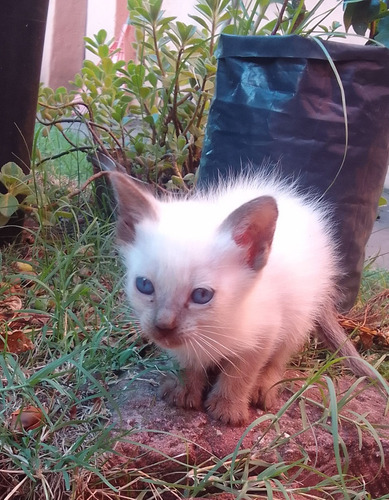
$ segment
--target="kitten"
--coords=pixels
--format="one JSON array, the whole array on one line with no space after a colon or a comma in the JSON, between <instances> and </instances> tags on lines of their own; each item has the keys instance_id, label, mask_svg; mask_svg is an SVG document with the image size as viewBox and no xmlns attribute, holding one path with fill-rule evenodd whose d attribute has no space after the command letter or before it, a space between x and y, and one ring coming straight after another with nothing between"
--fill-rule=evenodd
<instances>
[{"instance_id":1,"label":"kitten","mask_svg":"<svg viewBox=\"0 0 389 500\"><path fill-rule=\"evenodd\" d=\"M356 375L372 375L336 320L336 279L341 271L334 241L331 235L331 219L327 210L312 200L299 196L295 190L276 180L266 180L260 177L246 177L225 184L206 194L198 192L186 200L174 196L159 201L126 174L112 173L110 177L114 187L118 203L117 235L127 271L127 292L133 310L139 321L143 335L175 356L183 370L182 381L171 377L162 387L163 396L171 403L181 407L199 409L203 407L203 396L208 383L207 372L216 369L217 377L205 400L205 406L212 417L233 425L242 424L247 420L249 404L270 408L276 404L278 386L289 358L300 349L315 327L321 338L342 356L352 356L348 363Z\"/></svg>"}]
</instances>

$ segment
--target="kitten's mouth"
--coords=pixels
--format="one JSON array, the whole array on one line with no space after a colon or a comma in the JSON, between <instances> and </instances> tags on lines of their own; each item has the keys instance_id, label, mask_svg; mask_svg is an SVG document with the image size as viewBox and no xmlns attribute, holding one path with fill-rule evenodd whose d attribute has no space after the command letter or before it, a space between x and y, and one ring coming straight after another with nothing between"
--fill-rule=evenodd
<instances>
[{"instance_id":1,"label":"kitten's mouth","mask_svg":"<svg viewBox=\"0 0 389 500\"><path fill-rule=\"evenodd\" d=\"M183 339L178 336L174 334L167 335L155 334L152 337L153 341L159 346L166 349L173 349L179 347L183 344Z\"/></svg>"}]
</instances>

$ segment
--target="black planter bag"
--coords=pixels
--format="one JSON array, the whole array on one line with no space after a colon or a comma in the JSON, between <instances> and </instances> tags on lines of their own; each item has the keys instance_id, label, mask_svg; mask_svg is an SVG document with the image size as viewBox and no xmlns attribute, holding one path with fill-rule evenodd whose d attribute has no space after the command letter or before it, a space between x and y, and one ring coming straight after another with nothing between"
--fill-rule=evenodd
<instances>
[{"instance_id":1,"label":"black planter bag","mask_svg":"<svg viewBox=\"0 0 389 500\"><path fill-rule=\"evenodd\" d=\"M2 10L0 18L0 74L2 78L0 93L0 134L1 138L0 149L0 169L5 163L13 161L18 164L27 175L30 170L31 154L33 145L43 48L49 0L2 0L1 4ZM0 244L12 242L21 232L25 214L19 209L11 218L7 225L0 228ZM0 183L0 193L5 194L7 190L4 185Z\"/></svg>"},{"instance_id":2,"label":"black planter bag","mask_svg":"<svg viewBox=\"0 0 389 500\"><path fill-rule=\"evenodd\" d=\"M345 296L339 309L346 311L354 304L359 288L364 259L365 246L372 230L385 177L389 156L389 50L383 47L354 45L332 42L322 42L296 36L238 36L222 35L220 40L215 94L210 111L199 171L198 185L203 188L232 172L238 172L250 163L260 169L266 164L274 164L283 177L297 179L302 191L313 192L334 206L337 234L346 275L338 281ZM345 96L348 127L348 145L345 159L346 130L341 88L329 59L329 54L341 80Z\"/></svg>"}]
</instances>

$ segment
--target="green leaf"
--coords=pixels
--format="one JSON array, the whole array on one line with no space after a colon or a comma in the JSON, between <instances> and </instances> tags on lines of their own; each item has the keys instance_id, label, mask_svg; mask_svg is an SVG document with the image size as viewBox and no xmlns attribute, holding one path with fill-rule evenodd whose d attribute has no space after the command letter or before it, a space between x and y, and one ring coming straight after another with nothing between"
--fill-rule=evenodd
<instances>
[{"instance_id":1,"label":"green leaf","mask_svg":"<svg viewBox=\"0 0 389 500\"><path fill-rule=\"evenodd\" d=\"M109 49L108 45L100 45L98 48L98 54L101 59L105 58L109 56Z\"/></svg>"},{"instance_id":2,"label":"green leaf","mask_svg":"<svg viewBox=\"0 0 389 500\"><path fill-rule=\"evenodd\" d=\"M153 86L151 87L156 87L157 85L158 79L155 73L150 73L147 78L147 79L150 83Z\"/></svg>"},{"instance_id":3,"label":"green leaf","mask_svg":"<svg viewBox=\"0 0 389 500\"><path fill-rule=\"evenodd\" d=\"M205 20L198 16L194 15L189 15L189 17L195 21L201 26L208 32L209 32L209 26Z\"/></svg>"},{"instance_id":4,"label":"green leaf","mask_svg":"<svg viewBox=\"0 0 389 500\"><path fill-rule=\"evenodd\" d=\"M204 15L205 15L205 17L211 20L212 18L212 11L208 5L203 4L199 4L195 6L195 9Z\"/></svg>"},{"instance_id":5,"label":"green leaf","mask_svg":"<svg viewBox=\"0 0 389 500\"><path fill-rule=\"evenodd\" d=\"M59 87L55 90L55 94L57 98L60 94L65 95L67 94L67 89L65 87L61 86Z\"/></svg>"},{"instance_id":6,"label":"green leaf","mask_svg":"<svg viewBox=\"0 0 389 500\"><path fill-rule=\"evenodd\" d=\"M86 44L90 45L95 48L98 48L98 44L95 41L89 37L84 37L84 42L85 40Z\"/></svg>"},{"instance_id":7,"label":"green leaf","mask_svg":"<svg viewBox=\"0 0 389 500\"><path fill-rule=\"evenodd\" d=\"M172 175L171 178L171 180L175 186L182 187L184 183L182 178L175 175Z\"/></svg>"},{"instance_id":8,"label":"green leaf","mask_svg":"<svg viewBox=\"0 0 389 500\"><path fill-rule=\"evenodd\" d=\"M381 196L379 200L379 204L378 205L379 207L386 206L388 203L387 199L385 197Z\"/></svg>"},{"instance_id":9,"label":"green leaf","mask_svg":"<svg viewBox=\"0 0 389 500\"><path fill-rule=\"evenodd\" d=\"M185 25L184 23L177 21L176 25L181 42L184 45L194 35L196 31L196 27L193 25Z\"/></svg>"},{"instance_id":10,"label":"green leaf","mask_svg":"<svg viewBox=\"0 0 389 500\"><path fill-rule=\"evenodd\" d=\"M136 8L137 12L134 17L131 18L132 24L137 25L135 26L140 26L145 29L147 28L147 25L152 24L152 19L148 11L140 7Z\"/></svg>"},{"instance_id":11,"label":"green leaf","mask_svg":"<svg viewBox=\"0 0 389 500\"><path fill-rule=\"evenodd\" d=\"M23 204L28 205L36 205L37 203L37 198L35 193L31 193L23 200Z\"/></svg>"},{"instance_id":12,"label":"green leaf","mask_svg":"<svg viewBox=\"0 0 389 500\"><path fill-rule=\"evenodd\" d=\"M214 83L212 81L208 80L205 83L204 87L204 91L210 92L208 91L213 91L214 87Z\"/></svg>"},{"instance_id":13,"label":"green leaf","mask_svg":"<svg viewBox=\"0 0 389 500\"><path fill-rule=\"evenodd\" d=\"M233 35L236 34L236 27L232 24L225 26L222 31L225 34Z\"/></svg>"},{"instance_id":14,"label":"green leaf","mask_svg":"<svg viewBox=\"0 0 389 500\"><path fill-rule=\"evenodd\" d=\"M84 62L83 69L87 69L91 71L96 75L99 77L101 77L101 70L96 64L89 60L85 60Z\"/></svg>"},{"instance_id":15,"label":"green leaf","mask_svg":"<svg viewBox=\"0 0 389 500\"><path fill-rule=\"evenodd\" d=\"M150 2L150 12L149 10L150 17L153 22L156 22L158 19L161 9L162 4L162 0L155 0Z\"/></svg>"},{"instance_id":16,"label":"green leaf","mask_svg":"<svg viewBox=\"0 0 389 500\"><path fill-rule=\"evenodd\" d=\"M0 213L5 217L10 217L17 211L19 207L19 203L16 197L14 196L10 193L5 193L7 194L0 194Z\"/></svg>"},{"instance_id":17,"label":"green leaf","mask_svg":"<svg viewBox=\"0 0 389 500\"><path fill-rule=\"evenodd\" d=\"M186 146L187 142L185 136L181 135L179 135L177 139L177 149L180 150L181 150Z\"/></svg>"},{"instance_id":18,"label":"green leaf","mask_svg":"<svg viewBox=\"0 0 389 500\"><path fill-rule=\"evenodd\" d=\"M20 195L27 196L31 195L32 191L29 185L24 182L19 182L18 180L19 184L15 184L11 186L10 185L9 191L12 195L16 196Z\"/></svg>"},{"instance_id":19,"label":"green leaf","mask_svg":"<svg viewBox=\"0 0 389 500\"><path fill-rule=\"evenodd\" d=\"M2 182L9 192L15 196L21 194L29 194L30 190L25 182L29 180L30 176L26 175L18 165L12 162L9 162L2 167L0 174L0 182Z\"/></svg>"},{"instance_id":20,"label":"green leaf","mask_svg":"<svg viewBox=\"0 0 389 500\"><path fill-rule=\"evenodd\" d=\"M380 15L380 0L361 0L357 1L349 1L345 2L344 23L347 31L351 25L356 33L362 36L364 36L371 22L375 20Z\"/></svg>"},{"instance_id":21,"label":"green leaf","mask_svg":"<svg viewBox=\"0 0 389 500\"><path fill-rule=\"evenodd\" d=\"M95 36L96 40L98 43L99 44L103 44L105 41L107 37L107 31L103 29L101 29Z\"/></svg>"},{"instance_id":22,"label":"green leaf","mask_svg":"<svg viewBox=\"0 0 389 500\"><path fill-rule=\"evenodd\" d=\"M141 88L143 83L143 79L140 75L134 74L131 79L133 86L137 89Z\"/></svg>"},{"instance_id":23,"label":"green leaf","mask_svg":"<svg viewBox=\"0 0 389 500\"><path fill-rule=\"evenodd\" d=\"M59 217L69 219L73 218L73 214L69 212L61 210L57 210L55 213L56 217L61 218Z\"/></svg>"},{"instance_id":24,"label":"green leaf","mask_svg":"<svg viewBox=\"0 0 389 500\"><path fill-rule=\"evenodd\" d=\"M16 163L12 162L7 162L9 163L4 164L1 169L1 173L2 175L11 177L22 180L25 176L25 174L23 171Z\"/></svg>"},{"instance_id":25,"label":"green leaf","mask_svg":"<svg viewBox=\"0 0 389 500\"><path fill-rule=\"evenodd\" d=\"M149 87L141 87L139 90L139 94L142 99L146 99L149 95L150 94L152 89Z\"/></svg>"},{"instance_id":26,"label":"green leaf","mask_svg":"<svg viewBox=\"0 0 389 500\"><path fill-rule=\"evenodd\" d=\"M113 72L113 68L114 64L111 58L107 57L103 57L101 61L101 65L103 69L103 71L107 74L112 74Z\"/></svg>"},{"instance_id":27,"label":"green leaf","mask_svg":"<svg viewBox=\"0 0 389 500\"><path fill-rule=\"evenodd\" d=\"M378 32L374 39L389 48L389 17L381 18L378 24Z\"/></svg>"},{"instance_id":28,"label":"green leaf","mask_svg":"<svg viewBox=\"0 0 389 500\"><path fill-rule=\"evenodd\" d=\"M75 86L81 88L83 86L83 82L82 78L80 74L76 74L73 82Z\"/></svg>"}]
</instances>

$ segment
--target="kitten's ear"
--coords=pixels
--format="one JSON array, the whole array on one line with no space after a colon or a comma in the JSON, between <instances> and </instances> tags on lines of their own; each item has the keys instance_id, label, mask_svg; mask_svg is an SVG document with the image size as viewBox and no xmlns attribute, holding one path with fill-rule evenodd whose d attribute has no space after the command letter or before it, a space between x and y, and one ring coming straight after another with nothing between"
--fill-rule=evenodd
<instances>
[{"instance_id":1,"label":"kitten's ear","mask_svg":"<svg viewBox=\"0 0 389 500\"><path fill-rule=\"evenodd\" d=\"M118 216L116 228L118 243L132 243L135 238L135 225L146 219L157 220L157 202L151 194L146 191L142 186L131 179L128 175L118 172L110 172L109 177L114 189L116 199L118 203Z\"/></svg>"},{"instance_id":2,"label":"kitten's ear","mask_svg":"<svg viewBox=\"0 0 389 500\"><path fill-rule=\"evenodd\" d=\"M220 227L220 231L228 231L237 245L243 249L244 253L244 260L250 268L257 271L264 267L267 261L272 243L278 216L278 209L275 199L269 196L261 196L242 205L229 215L224 221Z\"/></svg>"}]
</instances>

